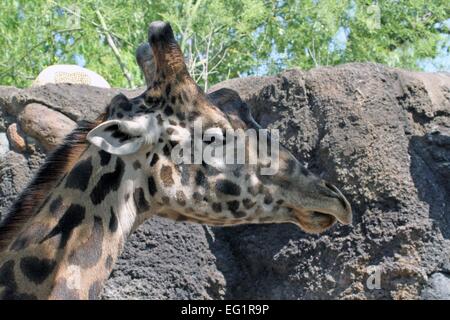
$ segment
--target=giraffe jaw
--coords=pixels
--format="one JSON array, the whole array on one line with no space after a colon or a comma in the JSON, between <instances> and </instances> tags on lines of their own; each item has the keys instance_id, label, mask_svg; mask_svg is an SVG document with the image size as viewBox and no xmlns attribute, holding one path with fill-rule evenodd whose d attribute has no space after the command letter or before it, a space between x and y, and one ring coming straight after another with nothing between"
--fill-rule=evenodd
<instances>
[{"instance_id":1,"label":"giraffe jaw","mask_svg":"<svg viewBox=\"0 0 450 320\"><path fill-rule=\"evenodd\" d=\"M352 209L347 199L343 195L338 188L331 184L325 184L329 190L327 195L315 200L316 205L307 209L293 208L295 224L299 225L305 231L313 233L319 233L328 229L338 221L344 225L352 224Z\"/></svg>"},{"instance_id":2,"label":"giraffe jaw","mask_svg":"<svg viewBox=\"0 0 450 320\"><path fill-rule=\"evenodd\" d=\"M311 211L295 210L294 208L294 223L307 233L315 233L313 234L324 232L335 224L337 220L333 215L323 213L315 211Z\"/></svg>"}]
</instances>

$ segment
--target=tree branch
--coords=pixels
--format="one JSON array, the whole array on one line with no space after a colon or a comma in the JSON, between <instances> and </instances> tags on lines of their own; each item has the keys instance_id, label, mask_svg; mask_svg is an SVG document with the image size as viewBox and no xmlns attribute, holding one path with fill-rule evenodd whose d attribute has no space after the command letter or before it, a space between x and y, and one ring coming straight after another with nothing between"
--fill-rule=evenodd
<instances>
[{"instance_id":1,"label":"tree branch","mask_svg":"<svg viewBox=\"0 0 450 320\"><path fill-rule=\"evenodd\" d=\"M107 42L117 60L122 72L126 79L130 88L134 88L134 85L131 74L130 74L121 58L120 53L116 46L112 37L106 25L105 21L103 17L98 9L96 9L95 12L96 14L100 24L104 31L103 32L106 37Z\"/></svg>"}]
</instances>

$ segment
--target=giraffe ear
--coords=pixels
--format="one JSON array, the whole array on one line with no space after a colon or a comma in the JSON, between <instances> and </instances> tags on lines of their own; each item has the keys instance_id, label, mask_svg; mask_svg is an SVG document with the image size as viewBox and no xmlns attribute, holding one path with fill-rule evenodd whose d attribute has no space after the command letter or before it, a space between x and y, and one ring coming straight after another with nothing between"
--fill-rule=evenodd
<instances>
[{"instance_id":1,"label":"giraffe ear","mask_svg":"<svg viewBox=\"0 0 450 320\"><path fill-rule=\"evenodd\" d=\"M157 141L161 132L157 124L157 120L152 115L145 115L129 120L109 120L102 123L90 131L87 136L88 141L99 148L109 153L116 155L130 155L138 152L145 148L147 152Z\"/></svg>"},{"instance_id":2,"label":"giraffe ear","mask_svg":"<svg viewBox=\"0 0 450 320\"><path fill-rule=\"evenodd\" d=\"M149 43L142 43L136 51L136 59L139 66L144 76L146 82L147 88L152 84L156 74L156 67L154 59L152 50Z\"/></svg>"}]
</instances>

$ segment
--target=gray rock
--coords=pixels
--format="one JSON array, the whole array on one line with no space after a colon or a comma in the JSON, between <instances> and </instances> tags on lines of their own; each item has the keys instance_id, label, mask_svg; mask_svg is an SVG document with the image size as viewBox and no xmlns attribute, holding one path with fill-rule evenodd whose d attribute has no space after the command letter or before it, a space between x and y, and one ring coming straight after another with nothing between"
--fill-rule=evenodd
<instances>
[{"instance_id":1,"label":"gray rock","mask_svg":"<svg viewBox=\"0 0 450 320\"><path fill-rule=\"evenodd\" d=\"M25 133L39 141L44 146L46 150L52 150L62 143L64 137L76 127L76 123L75 122L59 112L51 109L41 104L35 103L30 103L25 106L23 110L19 113L18 117L21 127Z\"/></svg>"},{"instance_id":2,"label":"gray rock","mask_svg":"<svg viewBox=\"0 0 450 320\"><path fill-rule=\"evenodd\" d=\"M216 258L209 249L208 241L213 241L214 235L205 227L184 223L177 223L163 218L155 217L140 227L130 238L126 245L125 250L118 262L103 292L103 298L108 299L220 299L224 297L226 289L226 285L223 275L216 264Z\"/></svg>"},{"instance_id":3,"label":"gray rock","mask_svg":"<svg viewBox=\"0 0 450 320\"><path fill-rule=\"evenodd\" d=\"M28 165L27 160L24 156L13 151L8 151L0 160L0 217L4 216L12 202L31 179L32 173Z\"/></svg>"},{"instance_id":4,"label":"gray rock","mask_svg":"<svg viewBox=\"0 0 450 320\"><path fill-rule=\"evenodd\" d=\"M279 129L284 143L315 172L334 182L348 197L354 208L354 222L351 227L338 226L320 236L307 235L292 226L249 226L216 230L216 240L231 245L241 274L224 273L225 280L231 279L227 294L227 298L333 298L381 298L385 299L418 298L431 273L441 270L443 264L450 260L449 225L450 220L449 171L450 148L449 142L450 104L450 76L442 74L411 73L372 64L349 64L333 68L319 68L306 72L291 70L282 73L275 79L269 76L265 85L258 84L252 94L242 79L212 87L211 92L225 85L238 90L242 87L257 120L264 126ZM366 284L372 268L379 269L381 288L370 290Z\"/></svg>"},{"instance_id":5,"label":"gray rock","mask_svg":"<svg viewBox=\"0 0 450 320\"><path fill-rule=\"evenodd\" d=\"M93 121L105 108L114 96L120 92L130 96L136 96L143 91L136 90L132 91L123 89L107 89L85 85L63 84L48 84L43 86L24 89L22 90L10 87L0 87L0 106L4 105L6 110L11 114L16 115L29 103L38 103L48 107L53 110L58 111L75 121L84 120L88 120Z\"/></svg>"},{"instance_id":6,"label":"gray rock","mask_svg":"<svg viewBox=\"0 0 450 320\"><path fill-rule=\"evenodd\" d=\"M442 73L418 73L389 68L380 65L355 63L334 67L314 69L310 71L288 70L276 76L243 78L226 81L211 88L210 92L225 87L235 89L250 106L256 119L264 126L279 130L283 143L314 172L333 182L346 194L354 209L354 222L352 226L337 226L322 235L308 235L292 225L262 225L216 228L180 223L155 218L148 221L132 235L103 292L103 299L188 299L264 299L432 299L448 297L450 260L450 75ZM92 120L103 110L113 95L120 91L70 85L49 85L44 87L22 90L0 87L0 108L13 118L29 103L38 102L76 121L84 118ZM21 155L9 151L0 167L1 214L43 160L37 144L36 153ZM138 90L125 93L131 97L142 92Z\"/></svg>"},{"instance_id":7,"label":"gray rock","mask_svg":"<svg viewBox=\"0 0 450 320\"><path fill-rule=\"evenodd\" d=\"M450 277L448 274L438 273L434 273L430 278L427 287L422 291L421 298L428 300L450 300Z\"/></svg>"},{"instance_id":8,"label":"gray rock","mask_svg":"<svg viewBox=\"0 0 450 320\"><path fill-rule=\"evenodd\" d=\"M16 104L13 101L15 95L20 94L21 90L17 88L9 86L0 86L0 110L4 110L10 114L15 115L19 112L16 108ZM2 117L3 119L4 115L2 112Z\"/></svg>"}]
</instances>

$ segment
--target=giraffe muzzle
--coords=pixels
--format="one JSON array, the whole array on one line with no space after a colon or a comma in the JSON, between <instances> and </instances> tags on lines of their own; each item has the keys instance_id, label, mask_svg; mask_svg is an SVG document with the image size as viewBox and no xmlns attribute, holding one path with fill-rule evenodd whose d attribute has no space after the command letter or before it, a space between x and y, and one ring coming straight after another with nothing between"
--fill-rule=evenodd
<instances>
[{"instance_id":1,"label":"giraffe muzzle","mask_svg":"<svg viewBox=\"0 0 450 320\"><path fill-rule=\"evenodd\" d=\"M349 202L337 187L323 180L316 180L310 187L313 192L308 194L302 199L302 203L298 207L293 207L295 214L296 223L303 229L308 232L315 233L320 233L328 229L338 221L342 224L347 225L352 223L352 210Z\"/></svg>"},{"instance_id":2,"label":"giraffe muzzle","mask_svg":"<svg viewBox=\"0 0 450 320\"><path fill-rule=\"evenodd\" d=\"M325 183L325 187L331 191L331 196L338 200L340 205L336 205L336 207L332 208L331 212L323 212L328 213L332 215L341 223L345 225L352 223L352 211L351 206L347 199L337 187L329 183Z\"/></svg>"}]
</instances>

